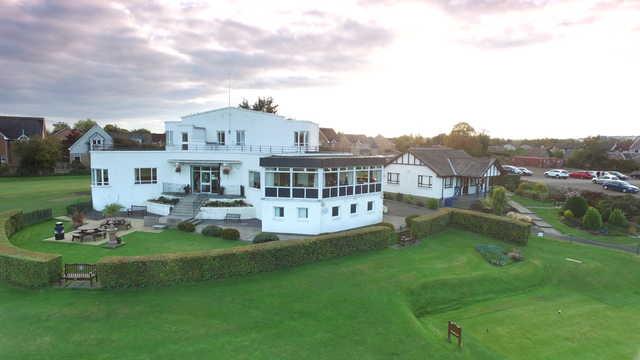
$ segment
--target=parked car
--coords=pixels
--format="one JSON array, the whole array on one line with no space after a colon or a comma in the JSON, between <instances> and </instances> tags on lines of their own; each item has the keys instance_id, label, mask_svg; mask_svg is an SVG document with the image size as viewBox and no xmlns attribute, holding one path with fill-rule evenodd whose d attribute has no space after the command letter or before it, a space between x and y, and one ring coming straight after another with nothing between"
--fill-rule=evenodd
<instances>
[{"instance_id":1,"label":"parked car","mask_svg":"<svg viewBox=\"0 0 640 360\"><path fill-rule=\"evenodd\" d=\"M528 169L524 167L517 167L518 170L520 170L522 175L525 176L533 176L533 172Z\"/></svg>"},{"instance_id":2,"label":"parked car","mask_svg":"<svg viewBox=\"0 0 640 360\"><path fill-rule=\"evenodd\" d=\"M592 181L593 183L602 185L607 182L619 180L616 176L612 175L604 175L597 178L593 178Z\"/></svg>"},{"instance_id":3,"label":"parked car","mask_svg":"<svg viewBox=\"0 0 640 360\"><path fill-rule=\"evenodd\" d=\"M510 165L502 165L502 169L508 173L516 175L522 175L522 171L517 167Z\"/></svg>"},{"instance_id":4,"label":"parked car","mask_svg":"<svg viewBox=\"0 0 640 360\"><path fill-rule=\"evenodd\" d=\"M594 178L594 176L591 172L587 171L574 171L569 174L569 177L577 179L585 179L590 180Z\"/></svg>"},{"instance_id":5,"label":"parked car","mask_svg":"<svg viewBox=\"0 0 640 360\"><path fill-rule=\"evenodd\" d=\"M546 171L544 174L545 177L548 177L560 179L566 179L569 177L569 173L565 170L561 169L551 169L553 170Z\"/></svg>"},{"instance_id":6,"label":"parked car","mask_svg":"<svg viewBox=\"0 0 640 360\"><path fill-rule=\"evenodd\" d=\"M638 193L640 190L637 186L632 185L629 183L625 181L621 180L611 180L613 181L604 182L603 187L606 191L608 189L625 193Z\"/></svg>"},{"instance_id":7,"label":"parked car","mask_svg":"<svg viewBox=\"0 0 640 360\"><path fill-rule=\"evenodd\" d=\"M629 177L617 171L609 171L608 173L617 177L621 180L627 180L628 178Z\"/></svg>"}]
</instances>

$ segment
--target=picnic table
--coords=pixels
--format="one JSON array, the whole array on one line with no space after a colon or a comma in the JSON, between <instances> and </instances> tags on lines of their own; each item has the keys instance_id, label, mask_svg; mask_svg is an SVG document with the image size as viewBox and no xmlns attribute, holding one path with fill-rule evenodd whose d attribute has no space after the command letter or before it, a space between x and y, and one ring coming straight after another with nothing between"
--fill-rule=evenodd
<instances>
[{"instance_id":1,"label":"picnic table","mask_svg":"<svg viewBox=\"0 0 640 360\"><path fill-rule=\"evenodd\" d=\"M101 237L104 239L106 236L106 232L98 228L81 228L71 233L72 237L72 242L77 240L80 242L84 242L86 238L90 238L90 241L96 241L96 239Z\"/></svg>"}]
</instances>

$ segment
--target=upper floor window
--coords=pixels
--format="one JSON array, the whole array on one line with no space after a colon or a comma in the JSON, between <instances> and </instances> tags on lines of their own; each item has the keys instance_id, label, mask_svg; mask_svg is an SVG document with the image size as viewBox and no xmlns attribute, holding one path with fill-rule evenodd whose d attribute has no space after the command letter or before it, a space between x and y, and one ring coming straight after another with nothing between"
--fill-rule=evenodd
<instances>
[{"instance_id":1,"label":"upper floor window","mask_svg":"<svg viewBox=\"0 0 640 360\"><path fill-rule=\"evenodd\" d=\"M226 134L224 130L218 130L217 133L217 143L221 145L225 145L225 136Z\"/></svg>"},{"instance_id":2,"label":"upper floor window","mask_svg":"<svg viewBox=\"0 0 640 360\"><path fill-rule=\"evenodd\" d=\"M399 173L393 173L389 172L388 174L387 172L387 183L392 184L399 184Z\"/></svg>"},{"instance_id":3,"label":"upper floor window","mask_svg":"<svg viewBox=\"0 0 640 360\"><path fill-rule=\"evenodd\" d=\"M422 187L431 188L432 186L432 176L428 176L418 175L418 187Z\"/></svg>"},{"instance_id":4,"label":"upper floor window","mask_svg":"<svg viewBox=\"0 0 640 360\"><path fill-rule=\"evenodd\" d=\"M371 167L356 167L334 168L324 168L324 175L323 198L342 196L347 196L373 192L381 192L380 178L382 175L382 166L373 166Z\"/></svg>"},{"instance_id":5,"label":"upper floor window","mask_svg":"<svg viewBox=\"0 0 640 360\"><path fill-rule=\"evenodd\" d=\"M245 130L236 130L236 145L245 145Z\"/></svg>"},{"instance_id":6,"label":"upper floor window","mask_svg":"<svg viewBox=\"0 0 640 360\"><path fill-rule=\"evenodd\" d=\"M187 132L182 132L181 136L182 144L181 146L182 150L188 150L188 146L189 136Z\"/></svg>"},{"instance_id":7,"label":"upper floor window","mask_svg":"<svg viewBox=\"0 0 640 360\"><path fill-rule=\"evenodd\" d=\"M295 146L301 146L299 147L308 146L309 144L309 132L307 131L295 131L294 134L294 142Z\"/></svg>"},{"instance_id":8,"label":"upper floor window","mask_svg":"<svg viewBox=\"0 0 640 360\"><path fill-rule=\"evenodd\" d=\"M109 182L108 169L92 169L91 173L92 175L92 185L97 186L105 186L109 185Z\"/></svg>"},{"instance_id":9,"label":"upper floor window","mask_svg":"<svg viewBox=\"0 0 640 360\"><path fill-rule=\"evenodd\" d=\"M318 173L316 168L266 168L265 173L265 197L296 198L318 198L319 193L318 188Z\"/></svg>"},{"instance_id":10,"label":"upper floor window","mask_svg":"<svg viewBox=\"0 0 640 360\"><path fill-rule=\"evenodd\" d=\"M165 134L166 144L169 145L173 145L173 131L166 131Z\"/></svg>"},{"instance_id":11,"label":"upper floor window","mask_svg":"<svg viewBox=\"0 0 640 360\"><path fill-rule=\"evenodd\" d=\"M260 189L261 185L260 180L260 172L254 171L249 171L249 187L253 188Z\"/></svg>"},{"instance_id":12,"label":"upper floor window","mask_svg":"<svg viewBox=\"0 0 640 360\"><path fill-rule=\"evenodd\" d=\"M135 184L157 184L157 168L134 168L135 176Z\"/></svg>"},{"instance_id":13,"label":"upper floor window","mask_svg":"<svg viewBox=\"0 0 640 360\"><path fill-rule=\"evenodd\" d=\"M91 149L100 148L103 144L103 139L100 137L95 137L90 140L91 148Z\"/></svg>"}]
</instances>

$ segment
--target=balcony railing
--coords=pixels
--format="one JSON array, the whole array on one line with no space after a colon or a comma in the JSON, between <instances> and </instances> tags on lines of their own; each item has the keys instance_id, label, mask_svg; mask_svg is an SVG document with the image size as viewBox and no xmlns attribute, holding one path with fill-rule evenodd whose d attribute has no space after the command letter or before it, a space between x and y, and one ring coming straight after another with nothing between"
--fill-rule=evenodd
<instances>
[{"instance_id":1,"label":"balcony railing","mask_svg":"<svg viewBox=\"0 0 640 360\"><path fill-rule=\"evenodd\" d=\"M260 153L298 153L319 152L319 146L311 146L307 145L301 146L264 145L233 145L211 144L188 144L184 149L182 145L166 145L166 151L192 151L190 152L206 151L243 152Z\"/></svg>"}]
</instances>

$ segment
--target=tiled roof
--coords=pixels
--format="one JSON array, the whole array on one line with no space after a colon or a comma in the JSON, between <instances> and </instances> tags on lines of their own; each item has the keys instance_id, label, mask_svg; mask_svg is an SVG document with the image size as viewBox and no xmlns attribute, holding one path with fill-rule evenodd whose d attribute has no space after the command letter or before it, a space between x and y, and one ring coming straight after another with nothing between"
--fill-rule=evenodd
<instances>
[{"instance_id":1,"label":"tiled roof","mask_svg":"<svg viewBox=\"0 0 640 360\"><path fill-rule=\"evenodd\" d=\"M18 139L23 134L29 137L36 136L44 136L44 118L32 117L2 116L0 116L0 133L4 134L5 137L12 140Z\"/></svg>"},{"instance_id":2,"label":"tiled roof","mask_svg":"<svg viewBox=\"0 0 640 360\"><path fill-rule=\"evenodd\" d=\"M474 158L462 150L440 147L433 147L429 148L413 148L408 151L418 158L434 171L438 176L460 176L481 177L484 173L496 160L492 158Z\"/></svg>"}]
</instances>

